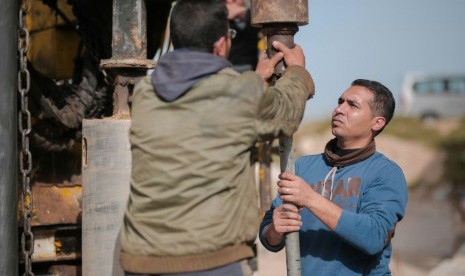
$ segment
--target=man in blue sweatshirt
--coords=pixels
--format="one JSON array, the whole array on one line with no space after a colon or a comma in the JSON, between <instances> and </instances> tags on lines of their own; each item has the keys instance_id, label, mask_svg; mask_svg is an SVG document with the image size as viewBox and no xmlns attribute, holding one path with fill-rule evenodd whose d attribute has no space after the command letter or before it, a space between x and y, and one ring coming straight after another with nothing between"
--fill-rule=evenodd
<instances>
[{"instance_id":1,"label":"man in blue sweatshirt","mask_svg":"<svg viewBox=\"0 0 465 276\"><path fill-rule=\"evenodd\" d=\"M389 264L392 251L391 240L394 234L396 224L403 218L408 197L405 177L400 167L382 154L376 151L375 138L389 122L394 112L395 102L391 92L383 85L375 81L363 80L355 80L352 84L340 97L332 115L332 133L336 137L328 142L322 154L306 156L296 160L296 175L289 173L282 173L278 182L278 196L265 216L260 227L260 241L270 251L280 251L284 246L284 233L299 231L302 269L303 275L390 275Z\"/></svg>"}]
</instances>

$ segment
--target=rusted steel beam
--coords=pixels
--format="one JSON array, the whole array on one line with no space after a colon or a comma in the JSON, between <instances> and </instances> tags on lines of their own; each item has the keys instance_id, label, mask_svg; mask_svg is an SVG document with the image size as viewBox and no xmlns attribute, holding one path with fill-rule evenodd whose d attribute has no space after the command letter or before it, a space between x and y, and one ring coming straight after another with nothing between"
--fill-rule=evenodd
<instances>
[{"instance_id":1,"label":"rusted steel beam","mask_svg":"<svg viewBox=\"0 0 465 276\"><path fill-rule=\"evenodd\" d=\"M114 91L113 96L114 100L113 115L119 118L129 118L129 102L133 87L144 74L145 76L146 70L154 67L154 61L147 59L147 44L146 21L147 23L145 1L141 0L113 0L113 4L112 55L111 59L101 61L101 68L112 71L115 76Z\"/></svg>"},{"instance_id":2,"label":"rusted steel beam","mask_svg":"<svg viewBox=\"0 0 465 276\"><path fill-rule=\"evenodd\" d=\"M146 10L144 1L140 0L113 0L113 14L112 59L146 59L147 55L146 44L147 46L146 31Z\"/></svg>"},{"instance_id":3,"label":"rusted steel beam","mask_svg":"<svg viewBox=\"0 0 465 276\"><path fill-rule=\"evenodd\" d=\"M79 260L81 257L81 234L80 236L81 229L74 226L60 226L60 227L36 229L34 234L35 238L34 245L34 251L32 258L34 263L53 262L60 261ZM80 275L78 274L56 274L59 275Z\"/></svg>"},{"instance_id":4,"label":"rusted steel beam","mask_svg":"<svg viewBox=\"0 0 465 276\"><path fill-rule=\"evenodd\" d=\"M17 156L16 152L17 146L17 93L16 89L17 67L17 55L18 5L19 1L13 0L0 0L0 34L2 38L0 45L0 145L0 275L17 275L18 249L18 228L16 216L17 188Z\"/></svg>"},{"instance_id":5,"label":"rusted steel beam","mask_svg":"<svg viewBox=\"0 0 465 276\"><path fill-rule=\"evenodd\" d=\"M32 193L34 200L33 205L32 220L31 222L32 226L72 225L79 224L81 223L81 198L82 188L80 185L72 186L67 186L47 185L35 182L32 188Z\"/></svg>"}]
</instances>

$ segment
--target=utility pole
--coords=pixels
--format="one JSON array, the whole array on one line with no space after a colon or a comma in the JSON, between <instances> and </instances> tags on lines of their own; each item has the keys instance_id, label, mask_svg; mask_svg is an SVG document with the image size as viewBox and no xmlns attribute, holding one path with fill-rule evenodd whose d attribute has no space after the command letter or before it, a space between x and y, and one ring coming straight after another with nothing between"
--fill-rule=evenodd
<instances>
[{"instance_id":1,"label":"utility pole","mask_svg":"<svg viewBox=\"0 0 465 276\"><path fill-rule=\"evenodd\" d=\"M271 57L276 54L272 46L273 41L279 41L291 48L295 47L294 40L294 36L300 25L304 25L308 24L308 4L307 0L252 0L251 4L252 21L252 25L263 28L262 31L267 37L267 56ZM292 232L285 235L286 248L287 276L301 276L299 232ZM294 173L294 149L291 135L291 137L280 137L279 141L280 147L280 158L281 172L289 172ZM285 63L282 61L276 65L270 84L273 85L277 79L281 77L285 68Z\"/></svg>"}]
</instances>

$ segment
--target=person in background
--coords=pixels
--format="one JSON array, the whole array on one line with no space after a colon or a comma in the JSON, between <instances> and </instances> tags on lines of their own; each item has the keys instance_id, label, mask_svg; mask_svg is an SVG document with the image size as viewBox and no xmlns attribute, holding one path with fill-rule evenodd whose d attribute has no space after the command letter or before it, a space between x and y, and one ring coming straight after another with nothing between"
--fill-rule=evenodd
<instances>
[{"instance_id":1,"label":"person in background","mask_svg":"<svg viewBox=\"0 0 465 276\"><path fill-rule=\"evenodd\" d=\"M237 71L242 72L249 70L255 70L258 61L259 55L258 45L259 41L259 29L255 28L251 26L251 14L248 1L244 0L225 0L225 3L228 9L228 18L230 27L236 31L236 36L232 42L229 57L229 59L233 66Z\"/></svg>"},{"instance_id":2,"label":"person in background","mask_svg":"<svg viewBox=\"0 0 465 276\"><path fill-rule=\"evenodd\" d=\"M302 118L306 101L314 92L313 82L309 73L305 68L305 57L300 46L290 49L280 43L272 45L280 52L271 59L265 57L259 61L256 70L239 73L233 69L227 58L231 45L231 31L227 20L228 11L223 0L179 0L172 12L170 28L174 50L162 56L152 74L144 78L136 85L132 99L130 136L132 167L129 197L120 234L121 243L120 264L127 275L156 275L211 276L222 275L239 276L250 275L246 260L254 256L252 246L256 238L260 221L255 180L255 168L251 153L257 141L272 139L280 135L290 135L296 131ZM288 67L282 77L272 86L266 85L276 64L283 58Z\"/></svg>"},{"instance_id":3,"label":"person in background","mask_svg":"<svg viewBox=\"0 0 465 276\"><path fill-rule=\"evenodd\" d=\"M394 235L396 225L404 216L407 200L407 186L403 172L397 164L376 151L375 138L391 120L396 105L391 92L379 82L359 79L354 81L351 85L340 97L337 105L332 114L332 133L336 137L328 142L322 154L300 157L296 163L296 174L282 173L278 182L279 196L274 200L270 209L265 215L260 228L259 240L270 251L280 251L284 246L284 235L290 232L299 231L302 270L304 275L390 275L389 265L392 252L391 239Z\"/></svg>"}]
</instances>

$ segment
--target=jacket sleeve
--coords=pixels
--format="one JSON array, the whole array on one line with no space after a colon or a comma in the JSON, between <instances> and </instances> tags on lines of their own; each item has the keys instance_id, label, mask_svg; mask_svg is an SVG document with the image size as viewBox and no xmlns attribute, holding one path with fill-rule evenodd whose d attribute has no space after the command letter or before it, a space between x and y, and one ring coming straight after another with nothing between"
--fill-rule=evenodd
<instances>
[{"instance_id":1,"label":"jacket sleeve","mask_svg":"<svg viewBox=\"0 0 465 276\"><path fill-rule=\"evenodd\" d=\"M259 239L263 246L267 249L272 252L277 252L283 249L285 245L285 242L283 238L283 240L279 245L275 246L270 245L267 241L265 237L265 232L267 228L272 222L272 218L274 209L278 206L282 204L281 200L278 195L273 201L270 208L265 214L260 226L259 231Z\"/></svg>"},{"instance_id":2,"label":"jacket sleeve","mask_svg":"<svg viewBox=\"0 0 465 276\"><path fill-rule=\"evenodd\" d=\"M268 86L265 90L260 102L258 112L258 123L257 128L260 140L267 140L281 135L290 136L297 130L303 116L306 102L314 93L314 83L308 71L299 66L289 66L281 78L276 82L274 86Z\"/></svg>"},{"instance_id":3,"label":"jacket sleeve","mask_svg":"<svg viewBox=\"0 0 465 276\"><path fill-rule=\"evenodd\" d=\"M394 232L396 223L403 218L407 201L407 187L405 178L400 168L396 164L386 168L382 168L376 181L363 192L358 213L343 210L337 226L335 232L350 244L369 255L375 255L382 251L389 243Z\"/></svg>"}]
</instances>

